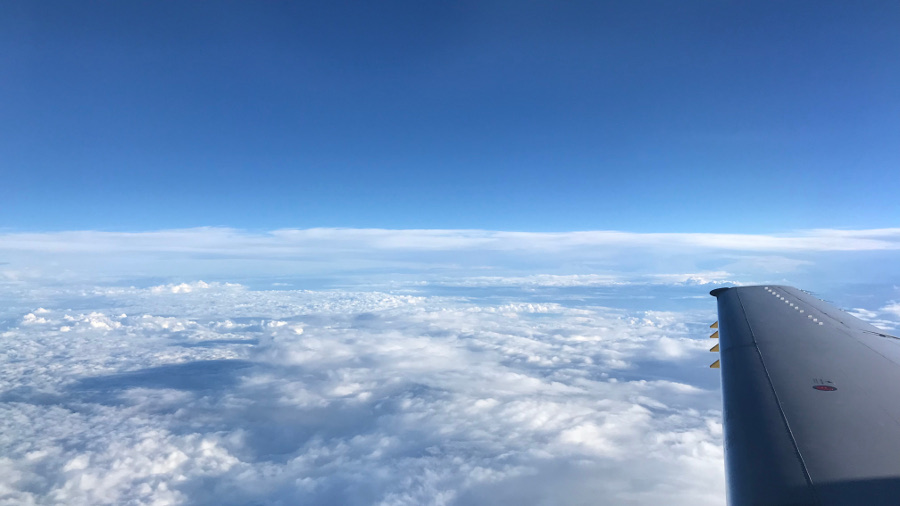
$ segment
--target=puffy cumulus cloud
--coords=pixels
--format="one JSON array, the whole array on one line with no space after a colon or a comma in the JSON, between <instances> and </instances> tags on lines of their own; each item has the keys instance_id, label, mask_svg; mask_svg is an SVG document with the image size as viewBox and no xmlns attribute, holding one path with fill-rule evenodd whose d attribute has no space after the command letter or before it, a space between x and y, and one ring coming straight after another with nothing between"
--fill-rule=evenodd
<instances>
[{"instance_id":1,"label":"puffy cumulus cloud","mask_svg":"<svg viewBox=\"0 0 900 506\"><path fill-rule=\"evenodd\" d=\"M41 503L66 504L178 504L190 502L191 497L176 486L191 477L217 476L227 471L239 461L225 450L215 434L174 434L160 426L158 421L136 412L123 412L118 408L90 405L90 413L77 413L69 406L20 403L4 403L2 427L6 436L13 430L19 441L2 441L16 455L21 454L24 458L8 458L5 463L16 471L5 485L6 491L0 497L16 504Z\"/></svg>"},{"instance_id":2,"label":"puffy cumulus cloud","mask_svg":"<svg viewBox=\"0 0 900 506\"><path fill-rule=\"evenodd\" d=\"M22 319L22 323L26 325L41 324L48 323L47 319L36 315L37 312L33 312L25 315Z\"/></svg>"},{"instance_id":3,"label":"puffy cumulus cloud","mask_svg":"<svg viewBox=\"0 0 900 506\"><path fill-rule=\"evenodd\" d=\"M0 502L15 504L379 504L383 505L528 504L724 504L721 421L716 378L707 368L705 327L714 310L688 304L683 311L642 311L603 306L582 297L554 301L496 296L477 298L342 291L257 291L234 285L192 282L145 288L67 289L30 306L10 318L0 334Z\"/></svg>"},{"instance_id":4,"label":"puffy cumulus cloud","mask_svg":"<svg viewBox=\"0 0 900 506\"><path fill-rule=\"evenodd\" d=\"M195 290L207 289L211 286L209 284L201 280L193 283L186 283L163 285L151 287L151 292L156 294L165 293L189 293Z\"/></svg>"},{"instance_id":5,"label":"puffy cumulus cloud","mask_svg":"<svg viewBox=\"0 0 900 506\"><path fill-rule=\"evenodd\" d=\"M220 283L216 282L208 283L201 280L196 282L184 283L174 283L163 285L154 286L149 288L149 292L153 294L165 294L169 293L176 294L183 294L215 288L219 289L224 288L240 290L244 287L237 283ZM121 289L107 289L100 292L110 294L114 294L121 291ZM128 291L133 292L136 290L132 287Z\"/></svg>"}]
</instances>

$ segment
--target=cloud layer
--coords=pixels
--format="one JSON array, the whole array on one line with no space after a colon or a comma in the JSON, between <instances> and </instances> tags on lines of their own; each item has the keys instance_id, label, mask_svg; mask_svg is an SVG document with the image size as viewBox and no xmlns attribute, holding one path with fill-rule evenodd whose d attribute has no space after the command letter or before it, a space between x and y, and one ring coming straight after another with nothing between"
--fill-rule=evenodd
<instances>
[{"instance_id":1,"label":"cloud layer","mask_svg":"<svg viewBox=\"0 0 900 506\"><path fill-rule=\"evenodd\" d=\"M900 228L859 230L813 229L789 234L643 233L612 231L584 231L553 233L474 230L414 230L318 228L314 229L284 229L259 234L231 228L202 228L133 233L117 232L81 231L0 234L0 244L7 250L70 252L96 252L161 251L239 254L293 255L308 250L338 249L345 247L370 251L389 250L441 251L474 249L558 251L575 248L612 246L651 247L662 245L690 248L719 249L739 251L852 251L900 249Z\"/></svg>"},{"instance_id":2,"label":"cloud layer","mask_svg":"<svg viewBox=\"0 0 900 506\"><path fill-rule=\"evenodd\" d=\"M380 287L428 283L451 286L614 286L628 283L667 284L789 282L813 289L827 280L895 282L876 266L896 257L900 246L900 229L852 230L810 230L780 235L668 233L637 233L609 231L545 233L461 230L318 229L255 232L222 228L191 229L132 233L87 231L0 234L0 282L8 285L45 282L100 282L121 284L125 280L145 279L189 281L199 279L249 282L269 277L275 282L314 278L332 286L360 286L360 278Z\"/></svg>"},{"instance_id":3,"label":"cloud layer","mask_svg":"<svg viewBox=\"0 0 900 506\"><path fill-rule=\"evenodd\" d=\"M700 313L634 312L582 303L561 304L522 301L488 304L447 297L397 295L375 292L253 291L239 285L197 282L145 288L99 288L74 298L68 294L16 317L3 333L0 462L0 499L8 503L122 504L492 504L516 501L525 504L580 504L590 501L623 504L722 504L723 490L720 413L715 388L692 385L689 371L705 368L707 341L696 337Z\"/></svg>"},{"instance_id":4,"label":"cloud layer","mask_svg":"<svg viewBox=\"0 0 900 506\"><path fill-rule=\"evenodd\" d=\"M257 232L207 228L139 233L78 232L1 234L0 246L0 504L354 504L411 505L529 504L720 505L725 501L717 372L709 370L707 325L716 318L710 287L730 283L781 282L836 295L859 317L894 330L900 310L892 269L900 242L897 229L857 231L815 230L786 235L644 234L617 232L527 233L479 231L318 229ZM844 281L846 290L821 289Z\"/></svg>"}]
</instances>

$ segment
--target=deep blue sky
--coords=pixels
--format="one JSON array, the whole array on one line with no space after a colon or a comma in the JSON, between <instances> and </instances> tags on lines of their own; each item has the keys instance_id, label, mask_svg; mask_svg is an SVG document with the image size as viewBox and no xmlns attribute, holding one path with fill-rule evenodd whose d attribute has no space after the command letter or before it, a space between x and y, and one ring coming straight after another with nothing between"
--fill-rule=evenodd
<instances>
[{"instance_id":1,"label":"deep blue sky","mask_svg":"<svg viewBox=\"0 0 900 506\"><path fill-rule=\"evenodd\" d=\"M773 232L809 227L880 227L897 225L900 200L900 6L899 2L790 1L516 2L5 2L0 13L0 230L136 230L213 225L260 229L327 226L410 228L478 228L524 230L621 229L635 231Z\"/></svg>"}]
</instances>

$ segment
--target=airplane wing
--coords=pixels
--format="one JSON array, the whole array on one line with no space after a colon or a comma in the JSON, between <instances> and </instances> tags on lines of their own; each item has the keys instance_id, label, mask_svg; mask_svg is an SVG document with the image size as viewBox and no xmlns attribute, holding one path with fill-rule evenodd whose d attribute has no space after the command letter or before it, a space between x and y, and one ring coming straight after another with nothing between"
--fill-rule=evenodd
<instances>
[{"instance_id":1,"label":"airplane wing","mask_svg":"<svg viewBox=\"0 0 900 506\"><path fill-rule=\"evenodd\" d=\"M720 359L710 367L720 366L724 409L724 431L729 505L900 505L900 340L796 288L772 285L722 288L710 292L717 298L719 320L716 324Z\"/></svg>"}]
</instances>

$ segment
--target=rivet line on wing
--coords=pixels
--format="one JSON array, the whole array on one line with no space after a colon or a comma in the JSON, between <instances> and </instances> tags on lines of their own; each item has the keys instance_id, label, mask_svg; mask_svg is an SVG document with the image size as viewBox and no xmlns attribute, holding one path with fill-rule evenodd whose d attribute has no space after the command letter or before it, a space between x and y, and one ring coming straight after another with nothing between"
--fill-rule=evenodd
<instances>
[{"instance_id":1,"label":"rivet line on wing","mask_svg":"<svg viewBox=\"0 0 900 506\"><path fill-rule=\"evenodd\" d=\"M801 314L805 313L805 310L801 309L799 305L792 302L769 287L765 285L764 289L771 294L780 300L784 301L786 303L791 307L796 310ZM806 317L819 325L825 324L810 314Z\"/></svg>"}]
</instances>

